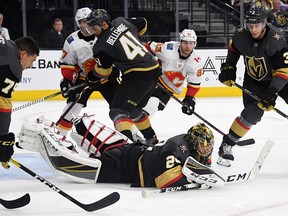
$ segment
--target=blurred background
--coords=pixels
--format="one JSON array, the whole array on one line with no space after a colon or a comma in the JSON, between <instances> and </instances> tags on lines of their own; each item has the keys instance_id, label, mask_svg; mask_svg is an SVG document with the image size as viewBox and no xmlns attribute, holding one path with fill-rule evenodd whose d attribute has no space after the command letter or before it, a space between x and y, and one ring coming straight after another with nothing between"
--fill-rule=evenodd
<instances>
[{"instance_id":1,"label":"blurred background","mask_svg":"<svg viewBox=\"0 0 288 216\"><path fill-rule=\"evenodd\" d=\"M60 18L63 22L64 30L69 34L77 29L74 19L74 15L77 10L82 7L88 7L92 9L101 8L105 9L110 15L112 20L118 16L130 17L137 16L144 16L148 21L148 31L142 39L144 41L152 40L161 42L178 39L178 33L186 28L190 28L194 29L198 37L197 47L209 48L214 47L222 48L226 46L230 37L232 36L236 28L243 25L243 18L246 9L256 2L255 1L239 0L230 1L210 0L205 1L195 0L0 0L0 11L4 16L3 26L9 29L10 38L13 40L20 37L28 35L34 37L39 44L40 48L45 49L45 45L44 40L46 32L52 27L54 18Z\"/></svg>"}]
</instances>

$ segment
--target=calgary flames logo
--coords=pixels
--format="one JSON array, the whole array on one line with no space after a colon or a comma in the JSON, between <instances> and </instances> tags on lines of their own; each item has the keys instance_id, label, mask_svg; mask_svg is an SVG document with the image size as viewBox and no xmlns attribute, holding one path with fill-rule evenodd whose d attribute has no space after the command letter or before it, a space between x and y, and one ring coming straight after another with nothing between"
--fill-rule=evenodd
<instances>
[{"instance_id":1,"label":"calgary flames logo","mask_svg":"<svg viewBox=\"0 0 288 216\"><path fill-rule=\"evenodd\" d=\"M183 85L185 78L181 72L175 72L165 71L164 74L177 88L181 86L182 85Z\"/></svg>"},{"instance_id":2,"label":"calgary flames logo","mask_svg":"<svg viewBox=\"0 0 288 216\"><path fill-rule=\"evenodd\" d=\"M258 58L253 57L245 56L245 59L247 71L250 76L254 79L258 81L262 80L268 73L268 72L265 61L264 57Z\"/></svg>"}]
</instances>

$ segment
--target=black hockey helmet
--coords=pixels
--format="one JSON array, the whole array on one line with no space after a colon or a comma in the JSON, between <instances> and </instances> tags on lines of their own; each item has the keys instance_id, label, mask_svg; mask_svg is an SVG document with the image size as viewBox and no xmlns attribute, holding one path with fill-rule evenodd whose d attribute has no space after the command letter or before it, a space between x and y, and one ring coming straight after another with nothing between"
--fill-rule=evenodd
<instances>
[{"instance_id":1,"label":"black hockey helmet","mask_svg":"<svg viewBox=\"0 0 288 216\"><path fill-rule=\"evenodd\" d=\"M251 7L250 8L247 13L245 18L245 22L248 24L254 24L264 22L264 21L267 17L267 10L262 6L255 6L255 5Z\"/></svg>"},{"instance_id":2,"label":"black hockey helmet","mask_svg":"<svg viewBox=\"0 0 288 216\"><path fill-rule=\"evenodd\" d=\"M104 20L105 21L106 21L109 26L110 22L110 16L107 12L106 10L102 9L97 9L93 10L88 16L87 19L87 23L89 26L93 26L98 25L102 26Z\"/></svg>"},{"instance_id":3,"label":"black hockey helmet","mask_svg":"<svg viewBox=\"0 0 288 216\"><path fill-rule=\"evenodd\" d=\"M211 130L203 123L199 123L189 129L187 133L184 137L184 139L188 144L191 150L192 151L196 152L201 156L205 156L203 157L209 156L212 152L214 144L214 136Z\"/></svg>"}]
</instances>

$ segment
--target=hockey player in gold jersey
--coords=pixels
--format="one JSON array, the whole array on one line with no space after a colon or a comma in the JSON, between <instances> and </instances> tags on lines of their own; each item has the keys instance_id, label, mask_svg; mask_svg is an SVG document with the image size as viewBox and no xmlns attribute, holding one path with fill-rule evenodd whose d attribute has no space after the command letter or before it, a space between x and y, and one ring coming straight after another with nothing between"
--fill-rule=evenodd
<instances>
[{"instance_id":1,"label":"hockey player in gold jersey","mask_svg":"<svg viewBox=\"0 0 288 216\"><path fill-rule=\"evenodd\" d=\"M219 75L219 81L228 86L232 86L236 78L236 65L241 55L243 56L245 67L245 71L243 87L247 89L262 99L260 103L256 100L243 92L243 98L244 108L241 113L234 121L231 126L228 134L223 137L222 143L219 149L219 158L218 163L225 166L230 166L234 158L232 148L238 140L242 138L250 129L254 125L261 121L264 111L269 111L275 106L277 95L281 96L288 104L288 50L286 42L280 31L275 27L267 23L267 12L263 6L252 6L247 13L245 19L246 27L238 30L230 41L228 51L226 62L221 65L221 72Z\"/></svg>"},{"instance_id":2,"label":"hockey player in gold jersey","mask_svg":"<svg viewBox=\"0 0 288 216\"><path fill-rule=\"evenodd\" d=\"M157 143L157 137L150 123L149 116L142 109L146 104L152 93L156 85L161 72L157 60L147 50L141 43L138 37L146 32L147 26L147 22L145 18L139 17L131 19L120 17L116 18L111 23L109 14L103 9L93 10L87 18L87 22L89 26L89 31L99 38L93 49L93 56L95 60L95 70L91 70L87 75L87 84L92 87L99 84L99 80L108 77L111 73L113 64L122 72L122 82L113 98L111 105L109 114L111 119L114 123L115 129L133 140L131 129L132 129L133 122L143 135L146 143L153 144Z\"/></svg>"}]
</instances>

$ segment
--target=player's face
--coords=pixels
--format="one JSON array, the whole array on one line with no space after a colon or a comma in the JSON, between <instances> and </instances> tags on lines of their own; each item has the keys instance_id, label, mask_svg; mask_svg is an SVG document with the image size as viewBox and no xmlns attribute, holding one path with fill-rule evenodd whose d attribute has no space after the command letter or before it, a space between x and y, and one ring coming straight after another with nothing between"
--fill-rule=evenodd
<instances>
[{"instance_id":1,"label":"player's face","mask_svg":"<svg viewBox=\"0 0 288 216\"><path fill-rule=\"evenodd\" d=\"M264 29L266 25L262 22L261 23L251 24L252 23L247 24L247 28L248 28L251 34L254 39L262 39L264 35L265 32Z\"/></svg>"},{"instance_id":2,"label":"player's face","mask_svg":"<svg viewBox=\"0 0 288 216\"><path fill-rule=\"evenodd\" d=\"M79 21L79 26L80 30L84 36L87 36L92 35L88 33L87 28L88 27L87 23L87 19L83 19Z\"/></svg>"},{"instance_id":3,"label":"player's face","mask_svg":"<svg viewBox=\"0 0 288 216\"><path fill-rule=\"evenodd\" d=\"M89 26L86 28L88 33L94 34L96 37L99 37L102 33L103 32L103 28L99 25L95 25L93 26Z\"/></svg>"},{"instance_id":4,"label":"player's face","mask_svg":"<svg viewBox=\"0 0 288 216\"><path fill-rule=\"evenodd\" d=\"M189 55L190 55L193 50L195 46L195 42L193 41L181 41L180 44L181 55L185 57Z\"/></svg>"},{"instance_id":5,"label":"player's face","mask_svg":"<svg viewBox=\"0 0 288 216\"><path fill-rule=\"evenodd\" d=\"M21 51L20 54L20 59L21 57L20 63L21 61L22 70L24 70L28 68L31 68L33 66L33 62L36 60L37 56L36 54L32 55L28 55L26 51Z\"/></svg>"}]
</instances>

